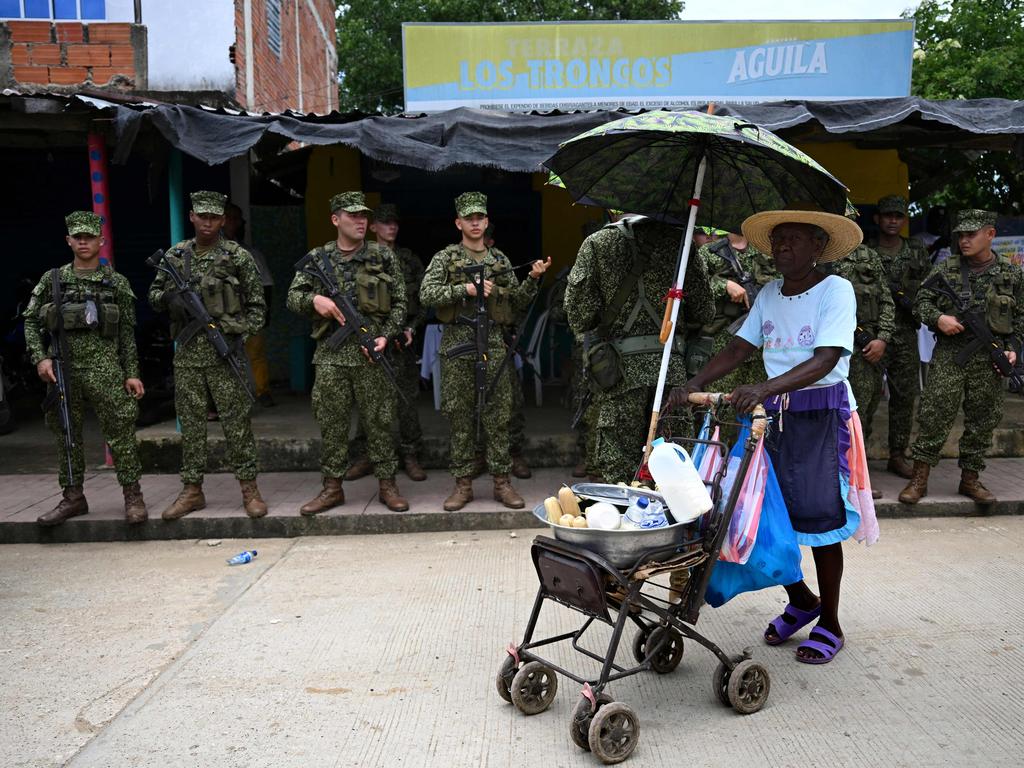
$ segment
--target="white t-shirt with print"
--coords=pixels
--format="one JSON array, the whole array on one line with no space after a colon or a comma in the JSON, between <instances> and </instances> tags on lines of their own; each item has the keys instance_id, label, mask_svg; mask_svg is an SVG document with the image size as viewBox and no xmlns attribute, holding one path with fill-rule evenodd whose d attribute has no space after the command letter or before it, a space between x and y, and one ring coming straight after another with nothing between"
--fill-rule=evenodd
<instances>
[{"instance_id":1,"label":"white t-shirt with print","mask_svg":"<svg viewBox=\"0 0 1024 768\"><path fill-rule=\"evenodd\" d=\"M782 280L772 281L762 288L737 335L753 345L762 348L765 369L769 378L777 377L810 359L816 347L840 347L843 353L833 370L811 386L822 387L847 381L856 325L856 297L850 281L835 275L830 275L809 290L795 296L784 296L781 292Z\"/></svg>"}]
</instances>

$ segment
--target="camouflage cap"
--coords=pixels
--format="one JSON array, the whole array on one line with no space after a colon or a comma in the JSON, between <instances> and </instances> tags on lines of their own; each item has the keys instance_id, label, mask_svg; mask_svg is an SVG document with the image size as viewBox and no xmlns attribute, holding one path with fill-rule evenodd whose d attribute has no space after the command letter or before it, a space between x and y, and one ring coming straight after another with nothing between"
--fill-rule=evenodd
<instances>
[{"instance_id":1,"label":"camouflage cap","mask_svg":"<svg viewBox=\"0 0 1024 768\"><path fill-rule=\"evenodd\" d=\"M908 202L905 197L898 195L888 195L879 199L877 203L877 211L879 214L892 213L897 213L906 216L908 212Z\"/></svg>"},{"instance_id":2,"label":"camouflage cap","mask_svg":"<svg viewBox=\"0 0 1024 768\"><path fill-rule=\"evenodd\" d=\"M955 224L953 228L953 232L971 232L979 230L986 227L995 227L996 223L997 213L980 209L966 209L958 212Z\"/></svg>"},{"instance_id":3,"label":"camouflage cap","mask_svg":"<svg viewBox=\"0 0 1024 768\"><path fill-rule=\"evenodd\" d=\"M709 226L696 226L694 231L699 231L708 236L721 237L727 236L728 232L724 230Z\"/></svg>"},{"instance_id":4,"label":"camouflage cap","mask_svg":"<svg viewBox=\"0 0 1024 768\"><path fill-rule=\"evenodd\" d=\"M197 191L190 194L192 212L198 214L210 214L219 216L224 215L225 204L227 200L227 196L221 193L213 191Z\"/></svg>"},{"instance_id":5,"label":"camouflage cap","mask_svg":"<svg viewBox=\"0 0 1024 768\"><path fill-rule=\"evenodd\" d=\"M397 222L400 220L399 211L397 205L391 204L385 204L381 203L374 212L374 219L379 222Z\"/></svg>"},{"instance_id":6,"label":"camouflage cap","mask_svg":"<svg viewBox=\"0 0 1024 768\"><path fill-rule=\"evenodd\" d=\"M853 202L848 198L846 202L846 207L844 215L848 218L855 221L859 218L859 212L857 208Z\"/></svg>"},{"instance_id":7,"label":"camouflage cap","mask_svg":"<svg viewBox=\"0 0 1024 768\"><path fill-rule=\"evenodd\" d=\"M359 213L361 212L372 213L372 209L365 205L365 194L360 191L348 191L334 195L330 200L330 209L332 214L342 210L349 213Z\"/></svg>"},{"instance_id":8,"label":"camouflage cap","mask_svg":"<svg viewBox=\"0 0 1024 768\"><path fill-rule=\"evenodd\" d=\"M455 198L455 207L458 216L463 218L473 214L480 214L487 215L487 196L480 192L466 192Z\"/></svg>"},{"instance_id":9,"label":"camouflage cap","mask_svg":"<svg viewBox=\"0 0 1024 768\"><path fill-rule=\"evenodd\" d=\"M94 236L101 236L102 221L100 216L90 211L75 211L65 216L65 222L67 227L68 235L73 236L79 234L86 234Z\"/></svg>"}]
</instances>

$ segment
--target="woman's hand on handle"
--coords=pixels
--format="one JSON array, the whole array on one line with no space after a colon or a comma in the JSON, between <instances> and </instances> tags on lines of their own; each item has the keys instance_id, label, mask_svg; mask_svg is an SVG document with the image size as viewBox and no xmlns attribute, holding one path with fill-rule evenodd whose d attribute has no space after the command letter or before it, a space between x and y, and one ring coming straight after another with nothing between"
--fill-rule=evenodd
<instances>
[{"instance_id":1,"label":"woman's hand on handle","mask_svg":"<svg viewBox=\"0 0 1024 768\"><path fill-rule=\"evenodd\" d=\"M753 412L756 406L760 404L771 395L771 390L763 383L750 385L742 385L733 390L728 399L737 414L744 415Z\"/></svg>"}]
</instances>

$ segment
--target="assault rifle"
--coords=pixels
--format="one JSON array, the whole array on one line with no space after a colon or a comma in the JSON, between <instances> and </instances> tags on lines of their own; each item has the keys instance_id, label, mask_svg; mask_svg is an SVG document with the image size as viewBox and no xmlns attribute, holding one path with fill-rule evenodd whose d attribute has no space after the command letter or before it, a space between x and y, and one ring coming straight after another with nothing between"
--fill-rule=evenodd
<instances>
[{"instance_id":1,"label":"assault rifle","mask_svg":"<svg viewBox=\"0 0 1024 768\"><path fill-rule=\"evenodd\" d=\"M583 368L583 372L580 383L584 390L583 394L580 398L579 403L570 423L570 428L575 431L584 417L593 399L593 393L589 386L589 367L584 363ZM592 331L583 335L582 346L582 360L585 361L591 345L593 343L595 336Z\"/></svg>"},{"instance_id":2,"label":"assault rifle","mask_svg":"<svg viewBox=\"0 0 1024 768\"><path fill-rule=\"evenodd\" d=\"M1024 387L1024 379L1019 371L1011 364L1004 351L1002 344L996 339L982 313L970 308L971 293L966 277L966 264L963 264L964 284L962 291L956 291L942 272L936 272L922 283L922 288L930 288L947 297L952 301L957 314L955 316L973 338L959 351L954 359L957 365L964 366L978 351L983 350L987 353L988 361L995 372L1008 379L1011 391L1020 392Z\"/></svg>"},{"instance_id":3,"label":"assault rifle","mask_svg":"<svg viewBox=\"0 0 1024 768\"><path fill-rule=\"evenodd\" d=\"M371 333L369 321L360 313L348 294L341 291L337 283L333 270L324 254L318 259L312 253L306 255L296 263L295 268L316 278L322 285L328 298L332 300L341 313L345 321L324 343L331 350L338 350L352 335L356 335L358 344L362 347L371 362L379 366L387 379L403 402L408 404L408 400L399 387L393 367L384 352L376 350L376 337Z\"/></svg>"},{"instance_id":4,"label":"assault rifle","mask_svg":"<svg viewBox=\"0 0 1024 768\"><path fill-rule=\"evenodd\" d=\"M475 428L476 440L478 443L482 436L482 426L483 412L486 405L488 388L487 381L489 354L489 342L490 320L487 314L486 301L484 287L486 264L481 263L459 268L476 288L474 300L474 311L472 316L458 315L453 322L471 327L474 332L474 340L453 346L445 353L448 360L474 355Z\"/></svg>"},{"instance_id":5,"label":"assault rifle","mask_svg":"<svg viewBox=\"0 0 1024 768\"><path fill-rule=\"evenodd\" d=\"M72 455L75 448L69 406L69 384L66 367L71 363L61 309L62 301L62 292L58 269L52 269L51 274L53 301L56 308L57 328L51 335L50 354L55 383L51 384L42 404L43 413L55 408L63 437L64 453L69 483L74 483Z\"/></svg>"},{"instance_id":6,"label":"assault rifle","mask_svg":"<svg viewBox=\"0 0 1024 768\"><path fill-rule=\"evenodd\" d=\"M708 248L724 260L732 268L734 280L745 290L748 308L753 306L755 300L761 288L752 273L744 269L740 260L726 237L722 239L723 245L713 244ZM729 333L734 335L739 331L749 312L745 312L728 326Z\"/></svg>"},{"instance_id":7,"label":"assault rifle","mask_svg":"<svg viewBox=\"0 0 1024 768\"><path fill-rule=\"evenodd\" d=\"M871 342L875 340L877 336L869 332L862 325L857 325L854 334L854 344L862 350ZM894 383L889 375L886 367L879 362L877 366L885 377L888 386L890 391L899 394L899 390L895 387Z\"/></svg>"},{"instance_id":8,"label":"assault rifle","mask_svg":"<svg viewBox=\"0 0 1024 768\"><path fill-rule=\"evenodd\" d=\"M157 250L147 259L147 263L158 271L167 274L177 289L177 298L189 321L175 339L175 343L183 345L187 343L199 333L203 332L219 358L225 362L242 387L250 402L255 402L255 398L247 373L247 361L237 348L230 344L216 320L211 316L194 287L165 256L164 250Z\"/></svg>"}]
</instances>

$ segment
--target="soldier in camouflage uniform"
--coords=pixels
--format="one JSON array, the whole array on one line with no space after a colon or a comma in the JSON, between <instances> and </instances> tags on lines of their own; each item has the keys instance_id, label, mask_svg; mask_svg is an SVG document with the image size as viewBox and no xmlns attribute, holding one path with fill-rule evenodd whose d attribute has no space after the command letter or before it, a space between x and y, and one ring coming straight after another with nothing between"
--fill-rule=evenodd
<instances>
[{"instance_id":1,"label":"soldier in camouflage uniform","mask_svg":"<svg viewBox=\"0 0 1024 768\"><path fill-rule=\"evenodd\" d=\"M427 476L417 458L422 449L422 432L417 407L420 373L413 341L416 333L424 324L426 315L419 303L419 288L424 272L423 264L418 256L408 248L396 246L399 229L398 207L392 204L382 204L376 210L370 228L375 233L378 243L392 250L399 262L404 278L407 306L404 326L389 348L389 355L392 359L397 381L407 401L397 400L396 404L400 435L399 454L406 474L412 481L425 481ZM374 469L366 454L366 434L364 425L360 417L355 437L349 443L349 455L355 458L343 478L348 481L356 480L371 473Z\"/></svg>"},{"instance_id":2,"label":"soldier in camouflage uniform","mask_svg":"<svg viewBox=\"0 0 1024 768\"><path fill-rule=\"evenodd\" d=\"M588 374L594 398L596 438L593 462L605 482L631 481L641 461L654 389L657 383L662 350L659 338L663 315L662 299L673 286L681 236L680 230L642 217L628 216L585 239L568 279L565 301L569 325L576 334L594 333L598 342L588 347ZM714 301L705 265L700 258L689 259L683 289L684 297L677 327L710 323L714 316ZM680 384L686 380L684 335L676 332L666 385Z\"/></svg>"},{"instance_id":3,"label":"soldier in camouflage uniform","mask_svg":"<svg viewBox=\"0 0 1024 768\"><path fill-rule=\"evenodd\" d=\"M992 434L1002 418L1005 388L1003 379L993 368L985 345L964 361L961 353L975 340L950 297L931 286L918 290L914 309L919 320L935 330L937 339L918 418L918 436L912 448L913 478L898 498L903 503L914 504L927 494L927 483L931 467L935 467L962 401L965 428L959 443L959 463L962 473L958 492L982 504L993 504L997 498L980 483L979 474L985 467L985 454L992 441ZM1024 278L1020 268L992 251L996 213L976 209L960 211L954 231L961 255L952 256L934 268L931 275L944 275L955 293L970 292L970 310L981 315L1012 365L1016 362L1024 335Z\"/></svg>"},{"instance_id":4,"label":"soldier in camouflage uniform","mask_svg":"<svg viewBox=\"0 0 1024 768\"><path fill-rule=\"evenodd\" d=\"M354 333L335 350L326 343L345 318L315 276L300 270L291 283L286 302L290 310L315 322L313 336L318 341L313 360L316 372L312 395L313 410L322 434L321 469L324 483L321 492L299 510L309 517L344 503L342 481L348 462L349 433L353 406L367 431L367 451L379 484L378 500L392 511L405 511L410 507L396 486L397 459L391 428L396 412L397 394L381 368L370 360ZM331 219L338 232L337 239L311 251L309 256L325 262L333 272L339 291L352 296L359 312L367 319L378 351L385 351L389 339L399 336L407 323L406 283L401 264L389 247L364 240L370 212L362 192L353 191L336 194L330 201Z\"/></svg>"},{"instance_id":5,"label":"soldier in camouflage uniform","mask_svg":"<svg viewBox=\"0 0 1024 768\"><path fill-rule=\"evenodd\" d=\"M919 324L913 314L913 305L918 287L932 267L926 250L918 241L901 237L900 232L907 220L907 200L902 196L888 195L878 201L875 220L879 228L879 236L867 244L880 256L887 271L889 284L895 307L895 331L887 348L884 362L891 385L889 396L889 453L888 470L902 477L911 477L911 466L905 455L909 443L915 402L920 390L920 358L918 344Z\"/></svg>"},{"instance_id":6,"label":"soldier in camouflage uniform","mask_svg":"<svg viewBox=\"0 0 1024 768\"><path fill-rule=\"evenodd\" d=\"M455 199L456 225L462 235L461 242L449 246L436 254L429 264L420 289L420 300L424 306L436 308L438 318L445 326L440 348L442 371L442 405L450 423L450 470L455 479L455 489L443 504L446 511L459 510L473 499L472 480L475 446L475 419L474 354L450 359L446 353L459 344L473 341L473 328L454 322L459 315L473 316L477 292L463 268L484 264L484 293L487 298L487 315L489 320L487 384L491 386L507 348L502 337L502 326L514 322L515 312L525 309L537 292L539 283L551 260L534 261L528 278L520 284L511 269L511 263L501 251L484 245L484 233L488 225L486 196L478 192L466 192ZM510 378L503 374L495 386L482 414L488 467L493 479L495 499L510 508L522 508L525 503L510 483L509 424L512 402Z\"/></svg>"},{"instance_id":7,"label":"soldier in camouflage uniform","mask_svg":"<svg viewBox=\"0 0 1024 768\"><path fill-rule=\"evenodd\" d=\"M139 483L141 468L135 436L135 423L138 410L136 401L144 395L144 386L139 378L137 350L134 335L135 319L134 296L127 280L109 266L98 263L102 244L100 217L92 212L76 211L66 216L67 242L74 255L74 261L44 275L34 289L24 314L26 346L40 378L52 386L56 381L51 358L43 343L42 330L57 334L57 312L62 313L66 342L65 368L68 403L74 447L71 458L73 476L67 476L67 461L60 460L59 481L64 493L57 507L36 519L40 525L54 526L73 516L88 514L88 505L83 491L84 471L82 423L85 400L91 404L99 418L101 429L113 455L118 481L123 489L126 521L131 524L144 522L148 516ZM48 412L45 420L55 436L58 452L63 458L65 442L55 407ZM54 305L53 275L57 273L61 295L61 307Z\"/></svg>"},{"instance_id":8,"label":"soldier in camouflage uniform","mask_svg":"<svg viewBox=\"0 0 1024 768\"><path fill-rule=\"evenodd\" d=\"M723 349L734 336L728 328L748 313L751 300L742 282L747 277L759 288L780 277L771 258L754 248L741 234L727 233L724 237L701 246L696 254L706 265L715 302L715 319L701 327L698 334L692 334L688 340L687 353L688 376L696 375L706 362ZM716 391L729 392L741 385L758 383L767 380L759 349L734 371L713 384Z\"/></svg>"},{"instance_id":9,"label":"soldier in camouflage uniform","mask_svg":"<svg viewBox=\"0 0 1024 768\"><path fill-rule=\"evenodd\" d=\"M242 384L218 354L202 331L176 346L174 358L176 411L181 427L182 463L181 470L182 492L162 514L163 520L175 520L206 506L202 486L207 463L207 398L214 402L224 433L229 462L240 484L244 509L250 518L266 516L267 509L257 485L257 451L251 424L251 403ZM263 288L257 266L248 250L222 236L226 196L215 191L192 192L190 218L196 237L175 244L164 256L194 287L228 341L244 360L244 338L263 328L266 309ZM159 271L149 291L149 301L155 310L170 312L172 334L178 335L189 322L178 297L178 292L168 275Z\"/></svg>"}]
</instances>

